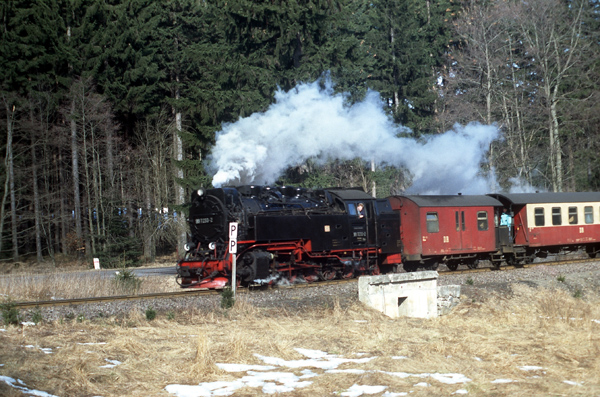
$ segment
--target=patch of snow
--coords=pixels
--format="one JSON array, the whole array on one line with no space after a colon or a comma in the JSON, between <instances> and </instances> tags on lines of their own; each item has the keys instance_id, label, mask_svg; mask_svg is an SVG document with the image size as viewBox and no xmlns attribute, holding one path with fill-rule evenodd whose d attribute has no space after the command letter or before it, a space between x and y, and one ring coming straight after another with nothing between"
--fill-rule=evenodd
<instances>
[{"instance_id":1,"label":"patch of snow","mask_svg":"<svg viewBox=\"0 0 600 397\"><path fill-rule=\"evenodd\" d=\"M341 393L341 396L350 397L358 397L364 394L374 394L382 392L388 387L386 386L375 386L361 385L355 384L346 391Z\"/></svg>"},{"instance_id":2,"label":"patch of snow","mask_svg":"<svg viewBox=\"0 0 600 397\"><path fill-rule=\"evenodd\" d=\"M516 382L516 381L509 379L497 379L493 381L490 383L496 384L500 384Z\"/></svg>"},{"instance_id":3,"label":"patch of snow","mask_svg":"<svg viewBox=\"0 0 600 397\"><path fill-rule=\"evenodd\" d=\"M392 356L392 359L396 360L400 360L407 359L409 358L406 356Z\"/></svg>"},{"instance_id":4,"label":"patch of snow","mask_svg":"<svg viewBox=\"0 0 600 397\"><path fill-rule=\"evenodd\" d=\"M455 394L468 394L468 391L465 389L458 389L460 390L456 390L453 394L452 392L453 396Z\"/></svg>"},{"instance_id":5,"label":"patch of snow","mask_svg":"<svg viewBox=\"0 0 600 397\"><path fill-rule=\"evenodd\" d=\"M534 371L541 370L545 369L543 367L535 366L522 366L518 368L524 371Z\"/></svg>"},{"instance_id":6,"label":"patch of snow","mask_svg":"<svg viewBox=\"0 0 600 397\"><path fill-rule=\"evenodd\" d=\"M303 375L299 377L302 379L310 378L314 377L319 376L319 375L315 373L308 369L304 369L306 370L302 370L301 372Z\"/></svg>"},{"instance_id":7,"label":"patch of snow","mask_svg":"<svg viewBox=\"0 0 600 397\"><path fill-rule=\"evenodd\" d=\"M312 359L316 359L325 358L331 355L329 355L329 354L320 350L317 350L298 348L293 349L295 350L300 354L304 356Z\"/></svg>"},{"instance_id":8,"label":"patch of snow","mask_svg":"<svg viewBox=\"0 0 600 397\"><path fill-rule=\"evenodd\" d=\"M292 373L286 372L270 372L268 373L249 371L247 376L244 377L240 380L250 387L262 387L263 392L269 394L288 392L292 391L296 388L300 388L308 386L313 383L309 381L299 381L298 377Z\"/></svg>"},{"instance_id":9,"label":"patch of snow","mask_svg":"<svg viewBox=\"0 0 600 397\"><path fill-rule=\"evenodd\" d=\"M102 368L113 368L123 363L117 360L113 360L105 359L105 361L109 363L109 364L99 367Z\"/></svg>"},{"instance_id":10,"label":"patch of snow","mask_svg":"<svg viewBox=\"0 0 600 397\"><path fill-rule=\"evenodd\" d=\"M22 381L20 379L16 380L12 378L5 376L0 376L0 382L4 382L9 386L15 389L20 390L23 394L32 395L38 397L57 397L57 396L41 391L27 388L26 384Z\"/></svg>"},{"instance_id":11,"label":"patch of snow","mask_svg":"<svg viewBox=\"0 0 600 397\"><path fill-rule=\"evenodd\" d=\"M565 380L563 382L569 385L576 386L582 386L582 383L577 382L573 381Z\"/></svg>"},{"instance_id":12,"label":"patch of snow","mask_svg":"<svg viewBox=\"0 0 600 397\"><path fill-rule=\"evenodd\" d=\"M354 368L344 369L338 369L339 365L346 363L365 363L377 357L368 357L357 359L349 359L334 355L318 350L303 349L297 348L296 351L307 358L299 360L286 360L276 357L254 355L269 365L224 364L226 363L217 364L218 367L229 372L246 372L245 376L229 382L222 381L201 383L197 385L168 385L164 390L179 397L199 397L228 396L234 394L236 390L244 387L261 388L263 394L286 393L312 384L312 382L302 380L322 375L307 368L301 370L302 375L297 375L291 372L256 372L272 370L278 367L297 368L307 367L320 369L328 373L343 373L359 375L367 373L382 373L402 378L414 377L419 378L431 378L445 384L465 383L472 380L461 374L445 374L435 373L413 374L401 372L388 372L376 370L366 370ZM383 392L388 386L368 386L356 384L340 394L344 396L358 396ZM388 397L407 396L407 392L395 393L387 391L382 396ZM422 382L415 385L429 387L430 383Z\"/></svg>"},{"instance_id":13,"label":"patch of snow","mask_svg":"<svg viewBox=\"0 0 600 397\"><path fill-rule=\"evenodd\" d=\"M427 387L432 386L429 383L425 382L421 382L414 385L416 387Z\"/></svg>"},{"instance_id":14,"label":"patch of snow","mask_svg":"<svg viewBox=\"0 0 600 397\"><path fill-rule=\"evenodd\" d=\"M237 390L244 387L249 387L262 388L262 393L269 394L290 392L298 388L309 386L313 382L303 381L299 381L299 377L292 373L284 372L274 372L268 373L248 371L248 375L231 382L226 382L222 381L201 383L197 386L183 385L168 385L164 390L179 397L199 397L222 396L228 396L233 394Z\"/></svg>"},{"instance_id":15,"label":"patch of snow","mask_svg":"<svg viewBox=\"0 0 600 397\"><path fill-rule=\"evenodd\" d=\"M358 359L351 359L341 358L337 356L328 354L323 352L301 349L305 353L299 352L305 356L310 357L308 354L312 355L313 359L295 360L286 360L276 357L272 357L255 354L255 356L267 364L290 368L299 368L308 367L319 368L324 370L335 369L342 364L347 363L365 363L377 358L375 357L370 357Z\"/></svg>"},{"instance_id":16,"label":"patch of snow","mask_svg":"<svg viewBox=\"0 0 600 397\"><path fill-rule=\"evenodd\" d=\"M440 382L445 384L449 384L466 383L472 381L464 375L456 373L447 373L445 374L435 373L428 375L432 378Z\"/></svg>"}]
</instances>

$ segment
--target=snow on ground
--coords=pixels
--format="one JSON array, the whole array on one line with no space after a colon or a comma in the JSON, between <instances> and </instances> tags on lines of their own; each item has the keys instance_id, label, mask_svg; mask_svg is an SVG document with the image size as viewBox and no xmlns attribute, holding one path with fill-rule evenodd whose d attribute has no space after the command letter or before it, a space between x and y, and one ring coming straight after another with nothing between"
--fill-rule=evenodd
<instances>
[{"instance_id":1,"label":"snow on ground","mask_svg":"<svg viewBox=\"0 0 600 397\"><path fill-rule=\"evenodd\" d=\"M110 364L107 364L99 367L102 368L113 368L123 363L119 362L121 361L115 360L105 359L105 361L109 363Z\"/></svg>"},{"instance_id":2,"label":"snow on ground","mask_svg":"<svg viewBox=\"0 0 600 397\"><path fill-rule=\"evenodd\" d=\"M39 397L59 397L54 395L41 391L29 389L24 382L19 379L16 379L5 376L0 376L0 381L5 383L10 386L16 389L21 391L23 394L36 396Z\"/></svg>"},{"instance_id":3,"label":"snow on ground","mask_svg":"<svg viewBox=\"0 0 600 397\"><path fill-rule=\"evenodd\" d=\"M345 358L318 350L296 348L295 350L307 359L289 360L257 354L254 355L267 365L217 364L219 368L228 372L243 372L247 374L231 382L205 382L195 386L191 385L168 385L165 390L179 397L203 397L232 395L238 389L244 387L262 388L262 393L271 394L279 392L289 392L311 385L312 381L305 380L319 376L309 368L324 370L324 373L335 374L341 373L360 374L378 372L401 378L430 378L446 384L468 383L472 380L461 374L450 374L430 373L416 374L401 372L391 372L376 370L365 370L356 368L338 369L340 365L349 363L354 364L364 364L378 357L350 358ZM385 392L382 396L388 397L405 396L407 392L394 393L386 390L389 386L381 385L363 385L355 384L340 394L341 396L354 397ZM300 376L291 372L278 372L281 367L292 369L304 368ZM420 382L413 386L418 387L430 387L428 382ZM456 390L456 394L462 394L464 389ZM399 355L397 359L408 359ZM274 370L276 372L256 372Z\"/></svg>"},{"instance_id":4,"label":"snow on ground","mask_svg":"<svg viewBox=\"0 0 600 397\"><path fill-rule=\"evenodd\" d=\"M254 354L267 365L256 365L225 363L215 364L223 371L242 374L239 378L231 381L204 382L197 385L185 385L173 384L166 386L165 390L178 397L197 397L230 396L243 387L260 388L263 394L271 394L289 392L312 385L314 379L324 374L352 374L381 373L403 379L414 378L423 380L412 385L417 388L432 386L427 380L431 380L450 385L472 382L466 375L455 373L421 373L391 372L379 370L366 370L358 368L349 368L339 369L338 367L344 364L360 365L376 359L376 356L362 357L366 353L356 353L360 358L347 358L317 350L295 348L297 352L307 358L298 360L285 360L281 358ZM392 397L405 396L415 391L401 392L390 392L387 385L366 385L354 384L339 394L345 397L357 397L376 394L382 397ZM43 391L29 389L23 381L6 376L0 376L0 381L20 391L24 394L42 397L57 397ZM544 368L537 366L519 366L522 371L540 371L545 374ZM123 363L105 358L106 364L99 368L113 368ZM23 347L29 349L39 349L47 354L52 354L52 349L29 345ZM496 379L490 382L496 384L518 382L511 379ZM564 380L565 384L582 387L582 383ZM468 394L467 389L459 389L450 394ZM405 356L394 356L395 361L409 359ZM105 343L78 343L82 345L100 345ZM1 368L5 363L0 363Z\"/></svg>"}]
</instances>

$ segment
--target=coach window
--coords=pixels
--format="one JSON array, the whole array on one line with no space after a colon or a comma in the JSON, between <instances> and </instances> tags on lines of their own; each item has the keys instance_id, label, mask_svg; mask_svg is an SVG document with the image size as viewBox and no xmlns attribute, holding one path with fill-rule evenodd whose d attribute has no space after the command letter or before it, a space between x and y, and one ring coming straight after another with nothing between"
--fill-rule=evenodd
<instances>
[{"instance_id":1,"label":"coach window","mask_svg":"<svg viewBox=\"0 0 600 397\"><path fill-rule=\"evenodd\" d=\"M591 206L588 206L584 207L584 213L585 223L588 224L593 224L594 222L593 211L593 207Z\"/></svg>"},{"instance_id":2,"label":"coach window","mask_svg":"<svg viewBox=\"0 0 600 397\"><path fill-rule=\"evenodd\" d=\"M560 225L562 224L561 209L560 207L552 207L552 224L555 225Z\"/></svg>"},{"instance_id":3,"label":"coach window","mask_svg":"<svg viewBox=\"0 0 600 397\"><path fill-rule=\"evenodd\" d=\"M435 212L428 212L426 215L427 232L430 233L435 233L439 232L439 227L438 214Z\"/></svg>"},{"instance_id":4,"label":"coach window","mask_svg":"<svg viewBox=\"0 0 600 397\"><path fill-rule=\"evenodd\" d=\"M545 225L544 208L540 207L538 207L534 209L535 221L535 226L543 226Z\"/></svg>"},{"instance_id":5,"label":"coach window","mask_svg":"<svg viewBox=\"0 0 600 397\"><path fill-rule=\"evenodd\" d=\"M460 231L460 226L459 215L459 211L456 211L455 213L455 217L456 231Z\"/></svg>"},{"instance_id":6,"label":"coach window","mask_svg":"<svg viewBox=\"0 0 600 397\"><path fill-rule=\"evenodd\" d=\"M569 207L568 212L569 210L568 220L569 218L569 224L578 224L578 218L577 211L577 207Z\"/></svg>"},{"instance_id":7,"label":"coach window","mask_svg":"<svg viewBox=\"0 0 600 397\"><path fill-rule=\"evenodd\" d=\"M488 229L488 215L486 211L479 211L477 214L477 220L478 230L481 231L487 231Z\"/></svg>"}]
</instances>

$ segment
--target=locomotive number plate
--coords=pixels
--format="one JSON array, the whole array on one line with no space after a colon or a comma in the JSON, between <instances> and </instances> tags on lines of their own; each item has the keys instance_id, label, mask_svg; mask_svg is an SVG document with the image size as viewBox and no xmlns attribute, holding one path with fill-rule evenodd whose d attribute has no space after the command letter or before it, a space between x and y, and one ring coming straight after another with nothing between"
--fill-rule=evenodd
<instances>
[{"instance_id":1,"label":"locomotive number plate","mask_svg":"<svg viewBox=\"0 0 600 397\"><path fill-rule=\"evenodd\" d=\"M198 224L204 224L213 223L213 218L211 217L208 217L204 218L196 218L195 223Z\"/></svg>"}]
</instances>

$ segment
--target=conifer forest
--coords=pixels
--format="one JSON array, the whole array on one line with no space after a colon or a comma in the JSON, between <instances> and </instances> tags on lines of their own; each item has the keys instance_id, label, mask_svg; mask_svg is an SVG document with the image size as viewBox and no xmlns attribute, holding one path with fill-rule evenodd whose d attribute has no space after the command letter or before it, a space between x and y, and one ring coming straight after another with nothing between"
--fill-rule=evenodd
<instances>
[{"instance_id":1,"label":"conifer forest","mask_svg":"<svg viewBox=\"0 0 600 397\"><path fill-rule=\"evenodd\" d=\"M331 81L335 93L342 94L349 104L361 101L373 91L378 93L381 107L394 123L408 128L397 130L421 142L459 125L475 122L496 126L500 136L487 147L481 172L493 171L498 186L508 190L516 183L547 191L599 191L600 183L600 0L167 0L5 0L0 3L0 261L54 261L67 257L85 261L97 256L105 266L132 265L174 252L186 236L185 207L193 189L211 185L212 171L206 166L219 131L226 125L267 110L278 92L293 91L298 84ZM411 184L411 174L401 167L376 167L363 159L332 159L324 163L307 158L285 171L277 182L308 187L361 186L369 191L376 181L378 197L400 193Z\"/></svg>"}]
</instances>

